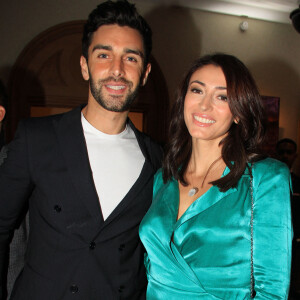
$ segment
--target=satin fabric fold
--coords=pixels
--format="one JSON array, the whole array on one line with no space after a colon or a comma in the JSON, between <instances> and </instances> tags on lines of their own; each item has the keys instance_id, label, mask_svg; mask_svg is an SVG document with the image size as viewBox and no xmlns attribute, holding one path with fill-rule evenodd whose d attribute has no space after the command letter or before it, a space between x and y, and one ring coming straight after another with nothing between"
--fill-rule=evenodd
<instances>
[{"instance_id":1,"label":"satin fabric fold","mask_svg":"<svg viewBox=\"0 0 300 300\"><path fill-rule=\"evenodd\" d=\"M176 220L179 202L179 190L177 181L171 180L164 184L160 170L155 177L152 205L140 225L140 237L147 251L145 262L148 279L147 299L231 299L250 299L250 253L251 249L250 236L251 201L250 184L250 176L247 170L235 187L222 194L215 185L192 204L177 222ZM292 234L290 208L290 179L289 170L281 163L272 159L266 159L257 163L253 167L254 221L254 266L255 288L257 295L255 299L287 299L289 283ZM223 175L230 171L226 168Z\"/></svg>"}]
</instances>

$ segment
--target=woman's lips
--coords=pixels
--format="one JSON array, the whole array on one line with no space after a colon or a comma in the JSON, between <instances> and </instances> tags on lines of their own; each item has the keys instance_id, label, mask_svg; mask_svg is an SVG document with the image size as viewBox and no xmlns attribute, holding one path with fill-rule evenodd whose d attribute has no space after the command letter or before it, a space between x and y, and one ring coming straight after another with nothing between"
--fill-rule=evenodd
<instances>
[{"instance_id":1,"label":"woman's lips","mask_svg":"<svg viewBox=\"0 0 300 300\"><path fill-rule=\"evenodd\" d=\"M198 122L205 124L212 124L216 122L216 121L210 118L205 117L203 116L193 115L193 118Z\"/></svg>"}]
</instances>

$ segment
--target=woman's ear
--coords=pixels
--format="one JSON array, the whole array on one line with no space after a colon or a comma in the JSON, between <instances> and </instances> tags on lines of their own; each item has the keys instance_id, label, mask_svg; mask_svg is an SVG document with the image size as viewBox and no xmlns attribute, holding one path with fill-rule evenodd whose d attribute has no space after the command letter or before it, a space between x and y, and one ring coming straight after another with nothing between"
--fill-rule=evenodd
<instances>
[{"instance_id":1,"label":"woman's ear","mask_svg":"<svg viewBox=\"0 0 300 300\"><path fill-rule=\"evenodd\" d=\"M234 123L237 124L239 123L239 118L237 117L234 118Z\"/></svg>"}]
</instances>

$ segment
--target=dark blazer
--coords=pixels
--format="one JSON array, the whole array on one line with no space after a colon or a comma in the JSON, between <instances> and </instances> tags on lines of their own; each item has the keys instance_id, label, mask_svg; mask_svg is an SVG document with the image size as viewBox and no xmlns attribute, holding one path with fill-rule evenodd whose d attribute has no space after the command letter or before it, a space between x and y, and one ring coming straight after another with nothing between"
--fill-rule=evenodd
<instances>
[{"instance_id":1,"label":"dark blazer","mask_svg":"<svg viewBox=\"0 0 300 300\"><path fill-rule=\"evenodd\" d=\"M2 164L7 157L7 152L8 150L6 146L1 147L0 145L0 165Z\"/></svg>"},{"instance_id":2,"label":"dark blazer","mask_svg":"<svg viewBox=\"0 0 300 300\"><path fill-rule=\"evenodd\" d=\"M25 216L27 217L23 219L19 227L14 231L13 238L9 246L8 270L7 277L7 295L8 299L9 299L14 283L17 277L24 266L25 251L27 246L27 241L29 230L28 215ZM8 149L6 146L3 146L0 152L0 166L7 157L7 153ZM5 291L1 291L4 292L2 297L5 297Z\"/></svg>"},{"instance_id":3,"label":"dark blazer","mask_svg":"<svg viewBox=\"0 0 300 300\"><path fill-rule=\"evenodd\" d=\"M11 299L29 300L94 299L144 299L146 284L145 270L143 264L144 249L138 237L138 229L140 222L150 205L152 198L153 175L160 166L162 154L160 147L139 131L128 121L135 133L141 150L145 157L145 163L139 178L121 202L104 222L92 176L81 121L81 107L68 113L49 117L29 119L20 123L15 139L9 146L8 157L0 168L0 251L2 264L11 235L25 204L29 200L30 232L24 269L15 284ZM1 280L6 269L1 264Z\"/></svg>"}]
</instances>

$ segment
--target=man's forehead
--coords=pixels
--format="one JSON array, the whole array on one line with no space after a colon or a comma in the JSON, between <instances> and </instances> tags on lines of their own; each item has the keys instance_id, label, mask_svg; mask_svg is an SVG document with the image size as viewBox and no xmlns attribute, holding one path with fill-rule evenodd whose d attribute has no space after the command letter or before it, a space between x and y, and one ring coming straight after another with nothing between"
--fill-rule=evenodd
<instances>
[{"instance_id":1,"label":"man's forehead","mask_svg":"<svg viewBox=\"0 0 300 300\"><path fill-rule=\"evenodd\" d=\"M110 25L103 25L98 28L93 34L91 38L91 42L90 46L97 44L101 44L112 48L117 47L121 47L130 49L131 48L139 50L144 52L143 38L139 31L133 28L126 26L120 26L116 24Z\"/></svg>"},{"instance_id":2,"label":"man's forehead","mask_svg":"<svg viewBox=\"0 0 300 300\"><path fill-rule=\"evenodd\" d=\"M284 142L280 144L279 144L278 148L281 149L289 149L295 151L296 149L294 144L288 142Z\"/></svg>"},{"instance_id":3,"label":"man's forehead","mask_svg":"<svg viewBox=\"0 0 300 300\"><path fill-rule=\"evenodd\" d=\"M281 143L279 146L292 148L296 148L295 147L292 143L286 142Z\"/></svg>"}]
</instances>

